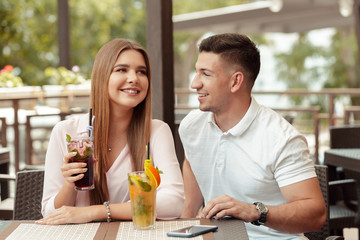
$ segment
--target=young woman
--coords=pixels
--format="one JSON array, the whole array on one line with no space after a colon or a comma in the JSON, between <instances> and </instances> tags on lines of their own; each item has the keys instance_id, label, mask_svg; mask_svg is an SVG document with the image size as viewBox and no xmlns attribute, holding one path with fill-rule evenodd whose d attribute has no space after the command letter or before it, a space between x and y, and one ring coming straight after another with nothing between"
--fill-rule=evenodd
<instances>
[{"instance_id":1,"label":"young woman","mask_svg":"<svg viewBox=\"0 0 360 240\"><path fill-rule=\"evenodd\" d=\"M95 189L88 191L75 191L73 183L83 177L87 167L85 163L68 163L74 155L68 152L65 139L67 133L72 137L79 136L89 124L89 114L59 122L52 131L46 156L44 187L42 203L42 213L44 218L36 222L44 224L83 223L95 220L104 220L108 218L105 202L109 202L111 219L126 220L131 220L131 212L127 173L136 170L143 170L143 165L146 158L146 143L150 142L150 154L154 164L164 172L161 176L161 183L157 190L156 214L158 218L176 218L180 216L183 207L184 197L183 183L180 168L176 156L172 134L168 125L160 120L151 120L151 71L149 58L147 52L136 42L124 39L114 39L103 46L99 51L95 59L92 73L91 106L95 117L93 123L94 151L96 162L94 168Z\"/></svg>"}]
</instances>

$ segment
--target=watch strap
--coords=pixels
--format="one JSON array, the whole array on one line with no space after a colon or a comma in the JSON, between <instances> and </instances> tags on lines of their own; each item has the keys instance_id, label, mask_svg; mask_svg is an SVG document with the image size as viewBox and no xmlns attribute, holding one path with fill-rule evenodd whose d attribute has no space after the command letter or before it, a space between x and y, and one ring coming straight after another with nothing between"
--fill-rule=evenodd
<instances>
[{"instance_id":1,"label":"watch strap","mask_svg":"<svg viewBox=\"0 0 360 240\"><path fill-rule=\"evenodd\" d=\"M251 223L257 226L263 225L265 224L268 211L266 207L265 206L263 207L267 210L265 212L261 211L261 210L258 205L263 203L257 202L252 203L255 205L257 209L260 213L260 215L259 219L256 220L252 222Z\"/></svg>"}]
</instances>

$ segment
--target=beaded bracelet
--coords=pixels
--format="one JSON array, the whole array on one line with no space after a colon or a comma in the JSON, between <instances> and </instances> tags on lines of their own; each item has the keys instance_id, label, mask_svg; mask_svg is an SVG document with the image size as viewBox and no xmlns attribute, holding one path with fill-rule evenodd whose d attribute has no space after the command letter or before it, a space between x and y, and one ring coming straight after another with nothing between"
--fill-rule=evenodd
<instances>
[{"instance_id":1,"label":"beaded bracelet","mask_svg":"<svg viewBox=\"0 0 360 240\"><path fill-rule=\"evenodd\" d=\"M111 222L111 217L109 203L107 200L106 202L102 203L105 205L107 214L107 222Z\"/></svg>"}]
</instances>

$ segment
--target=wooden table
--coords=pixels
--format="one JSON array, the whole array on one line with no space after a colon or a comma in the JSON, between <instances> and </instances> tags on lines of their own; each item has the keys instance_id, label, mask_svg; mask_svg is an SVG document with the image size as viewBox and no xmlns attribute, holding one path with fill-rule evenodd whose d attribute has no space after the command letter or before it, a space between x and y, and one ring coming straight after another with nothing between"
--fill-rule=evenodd
<instances>
[{"instance_id":1,"label":"wooden table","mask_svg":"<svg viewBox=\"0 0 360 240\"><path fill-rule=\"evenodd\" d=\"M214 220L204 219L200 219L201 225L214 225L218 226L218 231L213 233L209 233L202 235L202 239L207 240L231 240L235 239L248 240L248 236L247 234L245 225L243 221L235 219ZM118 232L119 226L124 222L117 221L109 223L105 222L101 222L99 227L94 238L95 240L106 239L111 240L115 240ZM22 223L36 224L32 221L0 221L0 239L4 239L8 236ZM175 238L170 238L166 236L157 236L156 239L173 239ZM189 219L179 219L174 221L179 221L187 220ZM196 220L195 218L190 220ZM168 220L173 221L175 220Z\"/></svg>"},{"instance_id":2,"label":"wooden table","mask_svg":"<svg viewBox=\"0 0 360 240\"><path fill-rule=\"evenodd\" d=\"M347 149L332 149L325 151L325 155L324 162L325 165L328 165L329 169L329 180L333 180L336 179L336 167L342 167L349 170L353 171L360 172L360 148L349 148Z\"/></svg>"}]
</instances>

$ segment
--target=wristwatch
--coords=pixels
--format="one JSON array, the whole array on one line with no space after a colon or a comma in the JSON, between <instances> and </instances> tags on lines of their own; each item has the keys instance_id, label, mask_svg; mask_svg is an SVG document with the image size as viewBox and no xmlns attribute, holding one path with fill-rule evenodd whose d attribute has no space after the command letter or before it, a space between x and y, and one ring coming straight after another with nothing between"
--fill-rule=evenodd
<instances>
[{"instance_id":1,"label":"wristwatch","mask_svg":"<svg viewBox=\"0 0 360 240\"><path fill-rule=\"evenodd\" d=\"M255 221L251 222L253 224L259 226L265 224L267 215L268 213L268 209L263 203L259 202L254 202L253 204L255 205L257 210L258 210L260 214L260 218Z\"/></svg>"}]
</instances>

